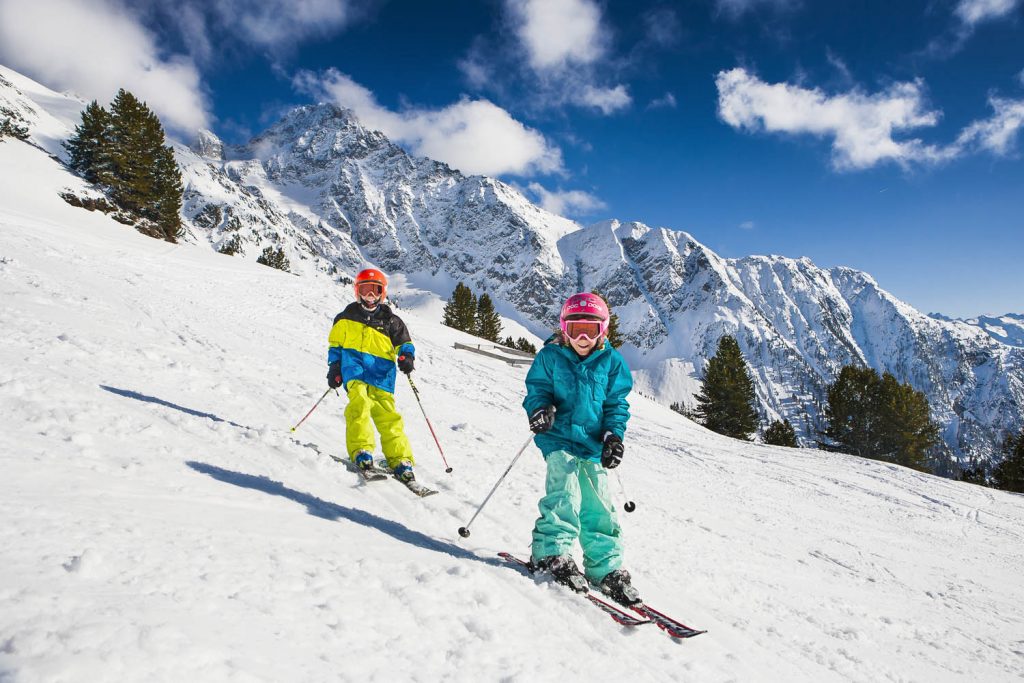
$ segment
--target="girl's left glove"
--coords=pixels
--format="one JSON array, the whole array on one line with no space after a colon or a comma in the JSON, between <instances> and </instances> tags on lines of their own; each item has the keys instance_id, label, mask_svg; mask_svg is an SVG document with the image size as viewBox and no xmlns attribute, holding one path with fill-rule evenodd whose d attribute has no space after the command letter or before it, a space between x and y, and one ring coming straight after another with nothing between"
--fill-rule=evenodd
<instances>
[{"instance_id":1,"label":"girl's left glove","mask_svg":"<svg viewBox=\"0 0 1024 683\"><path fill-rule=\"evenodd\" d=\"M607 469L613 469L620 464L624 453L624 446L620 437L610 432L605 435L601 459L602 465Z\"/></svg>"},{"instance_id":2,"label":"girl's left glove","mask_svg":"<svg viewBox=\"0 0 1024 683\"><path fill-rule=\"evenodd\" d=\"M398 357L397 364L400 371L408 375L414 370L414 358L412 354L403 354Z\"/></svg>"}]
</instances>

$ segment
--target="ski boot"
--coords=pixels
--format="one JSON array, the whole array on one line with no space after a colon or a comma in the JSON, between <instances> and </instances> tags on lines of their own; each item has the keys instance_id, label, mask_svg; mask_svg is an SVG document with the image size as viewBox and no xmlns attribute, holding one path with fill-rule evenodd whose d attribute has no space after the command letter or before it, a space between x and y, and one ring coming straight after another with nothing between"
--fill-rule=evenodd
<instances>
[{"instance_id":1,"label":"ski boot","mask_svg":"<svg viewBox=\"0 0 1024 683\"><path fill-rule=\"evenodd\" d=\"M641 604L642 600L636 588L631 585L631 578L629 572L624 569L616 569L605 576L597 586L600 591L616 602L628 607Z\"/></svg>"},{"instance_id":2,"label":"ski boot","mask_svg":"<svg viewBox=\"0 0 1024 683\"><path fill-rule=\"evenodd\" d=\"M556 582L567 587L576 592L587 593L588 589L586 578L569 555L558 556L553 555L531 562L534 571L541 571L550 573Z\"/></svg>"},{"instance_id":3,"label":"ski boot","mask_svg":"<svg viewBox=\"0 0 1024 683\"><path fill-rule=\"evenodd\" d=\"M408 484L414 481L415 477L412 466L408 461L402 461L393 471L395 477L403 483Z\"/></svg>"},{"instance_id":4,"label":"ski boot","mask_svg":"<svg viewBox=\"0 0 1024 683\"><path fill-rule=\"evenodd\" d=\"M357 468L364 471L374 469L374 462L373 455L366 451L360 451L355 457L354 462Z\"/></svg>"}]
</instances>

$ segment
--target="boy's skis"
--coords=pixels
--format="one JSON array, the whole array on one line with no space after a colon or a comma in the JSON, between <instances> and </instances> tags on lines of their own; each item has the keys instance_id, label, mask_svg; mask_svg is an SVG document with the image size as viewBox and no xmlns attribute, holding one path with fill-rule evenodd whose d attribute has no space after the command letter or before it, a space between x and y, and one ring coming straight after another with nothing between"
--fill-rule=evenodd
<instances>
[{"instance_id":1,"label":"boy's skis","mask_svg":"<svg viewBox=\"0 0 1024 683\"><path fill-rule=\"evenodd\" d=\"M694 629L642 603L628 608L643 618L639 618L620 608L602 599L591 592L587 592L583 595L593 604L601 609L620 625L632 627L653 623L663 630L673 638L683 639L706 633L706 631ZM499 556L512 565L529 574L533 574L532 565L527 562L506 552L499 552Z\"/></svg>"},{"instance_id":2,"label":"boy's skis","mask_svg":"<svg viewBox=\"0 0 1024 683\"><path fill-rule=\"evenodd\" d=\"M382 461L375 462L373 467L364 469L356 467L350 460L333 455L329 456L336 461L346 466L346 468L358 474L363 480L368 482L384 480L390 478L394 478L419 497L427 497L436 494L437 491L424 486L414 479L410 481L404 481L395 476L391 470L386 467L386 463Z\"/></svg>"}]
</instances>

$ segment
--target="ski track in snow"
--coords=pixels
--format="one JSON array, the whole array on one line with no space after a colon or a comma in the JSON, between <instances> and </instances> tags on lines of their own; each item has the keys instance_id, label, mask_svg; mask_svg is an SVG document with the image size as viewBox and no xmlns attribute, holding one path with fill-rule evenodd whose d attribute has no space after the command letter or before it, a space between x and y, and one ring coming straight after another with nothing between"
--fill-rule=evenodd
<instances>
[{"instance_id":1,"label":"ski track in snow","mask_svg":"<svg viewBox=\"0 0 1024 683\"><path fill-rule=\"evenodd\" d=\"M629 570L650 604L710 633L678 643L651 627L627 629L560 588L526 579L494 556L500 549L526 556L544 467L532 445L474 524L470 540L455 532L469 518L528 436L521 405L525 370L451 348L466 336L402 309L418 347L416 382L454 473L447 476L412 393L400 375L396 396L417 455L419 477L441 494L421 501L392 480L365 484L328 456L343 454L343 399L331 394L296 433L288 430L323 393L326 338L331 319L350 299L349 290L319 278L298 278L190 246L164 244L59 200L54 190L80 183L28 144L0 142L0 416L0 681L328 680L975 681L1019 680L1024 669L1024 593L1020 585L1024 498L838 454L755 446L719 437L636 395L621 482L638 511L622 514Z\"/></svg>"}]
</instances>

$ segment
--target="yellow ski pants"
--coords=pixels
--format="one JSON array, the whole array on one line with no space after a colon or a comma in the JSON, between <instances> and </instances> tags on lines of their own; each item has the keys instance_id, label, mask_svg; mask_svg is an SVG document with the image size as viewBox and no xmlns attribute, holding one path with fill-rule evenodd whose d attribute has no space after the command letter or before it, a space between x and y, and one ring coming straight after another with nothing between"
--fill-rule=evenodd
<instances>
[{"instance_id":1,"label":"yellow ski pants","mask_svg":"<svg viewBox=\"0 0 1024 683\"><path fill-rule=\"evenodd\" d=\"M381 447L389 467L393 469L404 461L415 464L411 446L404 432L403 420L396 408L393 394L376 387L357 380L351 380L347 386L348 404L345 411L346 425L346 444L350 459L354 461L356 454L362 451L374 453L375 439L371 419L380 435Z\"/></svg>"}]
</instances>

